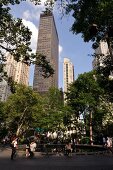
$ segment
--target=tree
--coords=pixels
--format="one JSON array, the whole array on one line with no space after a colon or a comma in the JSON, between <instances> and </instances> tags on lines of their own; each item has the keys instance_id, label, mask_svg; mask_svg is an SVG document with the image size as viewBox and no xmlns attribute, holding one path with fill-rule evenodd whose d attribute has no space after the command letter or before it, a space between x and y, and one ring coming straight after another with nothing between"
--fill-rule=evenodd
<instances>
[{"instance_id":1,"label":"tree","mask_svg":"<svg viewBox=\"0 0 113 170\"><path fill-rule=\"evenodd\" d=\"M0 139L2 139L7 133L7 131L5 127L5 124L6 120L5 122L6 118L6 115L4 110L4 106L5 104L4 103L0 101Z\"/></svg>"},{"instance_id":2,"label":"tree","mask_svg":"<svg viewBox=\"0 0 113 170\"><path fill-rule=\"evenodd\" d=\"M108 103L113 103L113 89L112 91L113 84L113 80L111 80L107 77L109 76L103 76L106 74L102 74L101 71L97 71L98 74L96 74L96 79L99 85L103 90L104 88L104 98L107 104Z\"/></svg>"},{"instance_id":3,"label":"tree","mask_svg":"<svg viewBox=\"0 0 113 170\"><path fill-rule=\"evenodd\" d=\"M90 134L90 139L92 143L92 126L94 130L98 128L97 127L102 127L102 122L104 115L106 112L105 108L103 108L101 104L103 102L99 99L103 98L104 93L104 89L101 88L95 78L95 72L89 72L87 73L86 73L79 75L78 79L72 84L68 90L67 97L67 104L72 107L72 108L75 112L77 118L78 116L79 118L80 114L83 114L85 125L86 125L85 128L88 133L89 130ZM91 128L90 129L90 130L87 129ZM98 126L97 125L98 123Z\"/></svg>"},{"instance_id":4,"label":"tree","mask_svg":"<svg viewBox=\"0 0 113 170\"><path fill-rule=\"evenodd\" d=\"M45 128L49 130L53 130L58 128L61 124L63 122L63 118L64 114L63 109L64 106L62 96L61 91L55 88L50 88L50 89L46 95L44 96L43 97L43 110L41 114L37 116L39 116L39 118L37 120L39 124L40 128Z\"/></svg>"},{"instance_id":5,"label":"tree","mask_svg":"<svg viewBox=\"0 0 113 170\"><path fill-rule=\"evenodd\" d=\"M33 91L30 87L26 87L22 85L18 85L17 84L15 93L11 95L8 99L5 104L5 112L7 116L6 123L6 124L10 131L12 128L12 131L18 135L24 130L24 131L28 128L32 127L33 126L34 118L33 114L38 114L38 109L37 109L40 104L41 100L39 95L34 92Z\"/></svg>"},{"instance_id":6,"label":"tree","mask_svg":"<svg viewBox=\"0 0 113 170\"><path fill-rule=\"evenodd\" d=\"M6 74L4 71L4 65L7 58L6 59L5 53L8 52L13 56L14 56L14 59L19 62L20 61L25 63L26 64L30 65L31 63L39 65L41 68L42 74L44 77L48 77L52 74L54 74L54 71L50 64L46 59L46 56L38 53L34 54L32 53L32 49L28 46L30 46L31 33L27 27L26 28L22 22L22 19L17 18L17 19L13 17L10 13L11 5L19 4L21 1L25 1L23 0L1 0L0 5L0 26L1 24L0 31L0 74L1 72L0 77L4 77Z\"/></svg>"},{"instance_id":7,"label":"tree","mask_svg":"<svg viewBox=\"0 0 113 170\"><path fill-rule=\"evenodd\" d=\"M4 103L0 101L0 123L3 122L4 118L4 110L3 112Z\"/></svg>"}]
</instances>

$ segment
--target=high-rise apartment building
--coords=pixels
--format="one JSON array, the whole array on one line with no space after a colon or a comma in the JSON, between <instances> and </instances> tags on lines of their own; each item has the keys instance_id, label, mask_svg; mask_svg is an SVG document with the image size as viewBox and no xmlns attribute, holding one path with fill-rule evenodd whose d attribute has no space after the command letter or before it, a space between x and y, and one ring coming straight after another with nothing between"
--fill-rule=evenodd
<instances>
[{"instance_id":1,"label":"high-rise apartment building","mask_svg":"<svg viewBox=\"0 0 113 170\"><path fill-rule=\"evenodd\" d=\"M1 80L0 81L0 101L6 101L8 97L11 93L10 88L8 85L8 83L3 79Z\"/></svg>"},{"instance_id":2,"label":"high-rise apartment building","mask_svg":"<svg viewBox=\"0 0 113 170\"><path fill-rule=\"evenodd\" d=\"M95 50L95 54L97 55L94 59L92 63L94 69L96 69L98 65L98 62L100 66L103 66L103 61L105 58L109 53L108 46L107 42L103 41L100 41L100 44L98 48L96 49Z\"/></svg>"},{"instance_id":3,"label":"high-rise apartment building","mask_svg":"<svg viewBox=\"0 0 113 170\"><path fill-rule=\"evenodd\" d=\"M13 80L19 84L22 84L28 86L29 80L29 66L24 63L20 61L20 62L15 61L13 56L9 54L7 54L6 58L7 58L5 70L7 73L8 77L12 77Z\"/></svg>"},{"instance_id":4,"label":"high-rise apartment building","mask_svg":"<svg viewBox=\"0 0 113 170\"><path fill-rule=\"evenodd\" d=\"M50 87L54 87L58 88L58 47L59 43L58 36L55 23L54 17L52 13L48 13L46 14L44 13L40 15L39 33L38 34L37 52L38 53L45 55L47 60L49 61L51 65L55 72L51 77L47 78L45 78L43 77L39 66L35 65L34 75L33 88L35 91L41 93L39 94L43 94L46 93L49 89Z\"/></svg>"},{"instance_id":5,"label":"high-rise apartment building","mask_svg":"<svg viewBox=\"0 0 113 170\"><path fill-rule=\"evenodd\" d=\"M74 67L72 63L68 58L64 58L63 67L63 71L64 85L64 92L67 92L69 84L71 84L74 80Z\"/></svg>"},{"instance_id":6,"label":"high-rise apartment building","mask_svg":"<svg viewBox=\"0 0 113 170\"><path fill-rule=\"evenodd\" d=\"M98 66L102 67L106 66L105 65L103 61L105 61L107 55L111 55L110 54L107 42L105 41L100 41L99 47L96 49L95 48L95 53L96 55L92 63L93 67L93 69L97 69ZM111 71L109 76L110 77L108 78L113 80L113 71ZM112 53L113 55L113 50Z\"/></svg>"},{"instance_id":7,"label":"high-rise apartment building","mask_svg":"<svg viewBox=\"0 0 113 170\"><path fill-rule=\"evenodd\" d=\"M107 55L109 55L110 54L107 42L105 41L100 41L99 47L96 49L95 48L95 53L97 56L96 55L92 63L93 67L93 69L96 69L98 66L103 67L104 67L104 65L103 61L106 59ZM113 73L111 70L109 77L111 79L113 79ZM113 54L113 51L112 52Z\"/></svg>"},{"instance_id":8,"label":"high-rise apartment building","mask_svg":"<svg viewBox=\"0 0 113 170\"><path fill-rule=\"evenodd\" d=\"M6 72L8 77L11 77L13 81L17 82L18 84L22 84L28 86L29 80L29 66L24 63L15 61L13 56L8 53L6 55L6 60L7 58L5 65L5 72ZM0 82L0 88L1 86L0 95L0 99L3 101L5 101L10 94L11 94L10 89L6 81L4 80Z\"/></svg>"}]
</instances>

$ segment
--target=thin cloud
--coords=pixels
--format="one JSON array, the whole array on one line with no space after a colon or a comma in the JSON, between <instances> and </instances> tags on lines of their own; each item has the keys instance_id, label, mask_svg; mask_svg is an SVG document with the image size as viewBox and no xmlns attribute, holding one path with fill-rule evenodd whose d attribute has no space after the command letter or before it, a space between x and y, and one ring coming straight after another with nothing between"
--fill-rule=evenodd
<instances>
[{"instance_id":1,"label":"thin cloud","mask_svg":"<svg viewBox=\"0 0 113 170\"><path fill-rule=\"evenodd\" d=\"M35 11L31 10L27 10L23 12L22 18L26 20L31 20L31 22L34 18L36 21L39 21L41 10Z\"/></svg>"},{"instance_id":2,"label":"thin cloud","mask_svg":"<svg viewBox=\"0 0 113 170\"><path fill-rule=\"evenodd\" d=\"M59 62L62 62L62 59L61 54L63 50L63 48L60 44L59 46Z\"/></svg>"},{"instance_id":3,"label":"thin cloud","mask_svg":"<svg viewBox=\"0 0 113 170\"><path fill-rule=\"evenodd\" d=\"M48 0L41 0L40 5L35 5L35 3L28 1L27 2L31 8L28 12L28 10L26 11L24 11L23 16L23 18L28 19L32 19L39 20L40 13L44 11L47 6L46 7L45 2ZM59 9L55 7L57 6L54 6L53 11L54 14L59 14L58 10Z\"/></svg>"},{"instance_id":4,"label":"thin cloud","mask_svg":"<svg viewBox=\"0 0 113 170\"><path fill-rule=\"evenodd\" d=\"M23 19L24 20L22 20L24 25L29 28L32 33L31 39L31 43L30 47L31 47L33 51L36 51L37 43L38 33L38 29L37 28L33 23L33 22Z\"/></svg>"},{"instance_id":5,"label":"thin cloud","mask_svg":"<svg viewBox=\"0 0 113 170\"><path fill-rule=\"evenodd\" d=\"M44 2L47 0L41 0L41 4L40 5L36 5L32 2L28 1L27 2L30 8L29 9L29 10L24 11L23 14L22 18L26 20L30 20L33 21L31 20L39 21L40 15L41 12L45 10L45 7Z\"/></svg>"},{"instance_id":6,"label":"thin cloud","mask_svg":"<svg viewBox=\"0 0 113 170\"><path fill-rule=\"evenodd\" d=\"M60 44L59 47L59 56L63 50L63 48Z\"/></svg>"},{"instance_id":7,"label":"thin cloud","mask_svg":"<svg viewBox=\"0 0 113 170\"><path fill-rule=\"evenodd\" d=\"M24 10L23 17L25 20L33 18L31 16L31 14L29 10L26 10L25 12Z\"/></svg>"}]
</instances>

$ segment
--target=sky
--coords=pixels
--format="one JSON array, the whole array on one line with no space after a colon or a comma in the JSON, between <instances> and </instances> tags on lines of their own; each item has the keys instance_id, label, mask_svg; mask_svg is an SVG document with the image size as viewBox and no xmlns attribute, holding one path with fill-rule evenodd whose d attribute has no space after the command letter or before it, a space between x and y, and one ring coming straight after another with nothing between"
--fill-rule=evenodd
<instances>
[{"instance_id":1,"label":"sky","mask_svg":"<svg viewBox=\"0 0 113 170\"><path fill-rule=\"evenodd\" d=\"M92 58L91 54L93 54L93 50L91 46L92 46L91 42L87 43L84 42L82 36L81 38L81 34L76 35L71 32L70 29L73 23L73 19L71 15L69 16L65 16L62 18L61 19L61 14L59 10L57 9L56 9L52 12L54 12L54 17L55 21L59 39L59 88L63 88L63 59L65 58L69 58L72 63L73 63L74 67L75 80L78 76L78 75L92 70L92 62L93 58ZM22 20L25 26L27 26L32 32L31 43L31 47L34 52L36 51L37 42L38 34L38 30L40 17L40 13L44 10L44 8L43 4L38 6L35 5L28 0L25 2L20 3L22 4L11 6L11 11L12 15L16 18L22 18ZM31 66L30 69L29 85L32 86L33 82L34 70L34 66ZM42 0L43 2L46 0Z\"/></svg>"}]
</instances>

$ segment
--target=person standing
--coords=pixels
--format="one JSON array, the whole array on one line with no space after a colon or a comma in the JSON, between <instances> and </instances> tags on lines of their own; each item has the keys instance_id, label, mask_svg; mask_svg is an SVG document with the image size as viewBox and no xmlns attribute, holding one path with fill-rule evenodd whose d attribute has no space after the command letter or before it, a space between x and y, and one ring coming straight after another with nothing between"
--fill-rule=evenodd
<instances>
[{"instance_id":1,"label":"person standing","mask_svg":"<svg viewBox=\"0 0 113 170\"><path fill-rule=\"evenodd\" d=\"M12 152L11 155L11 160L13 160L16 155L16 150L18 147L17 138L15 136L11 143Z\"/></svg>"},{"instance_id":2,"label":"person standing","mask_svg":"<svg viewBox=\"0 0 113 170\"><path fill-rule=\"evenodd\" d=\"M33 158L34 157L34 153L36 149L36 145L37 146L35 141L32 141L30 144L30 157Z\"/></svg>"},{"instance_id":3,"label":"person standing","mask_svg":"<svg viewBox=\"0 0 113 170\"><path fill-rule=\"evenodd\" d=\"M67 142L65 146L65 151L67 156L72 156L72 147L70 142Z\"/></svg>"},{"instance_id":4,"label":"person standing","mask_svg":"<svg viewBox=\"0 0 113 170\"><path fill-rule=\"evenodd\" d=\"M30 155L30 143L28 139L26 141L26 157L28 158Z\"/></svg>"}]
</instances>

